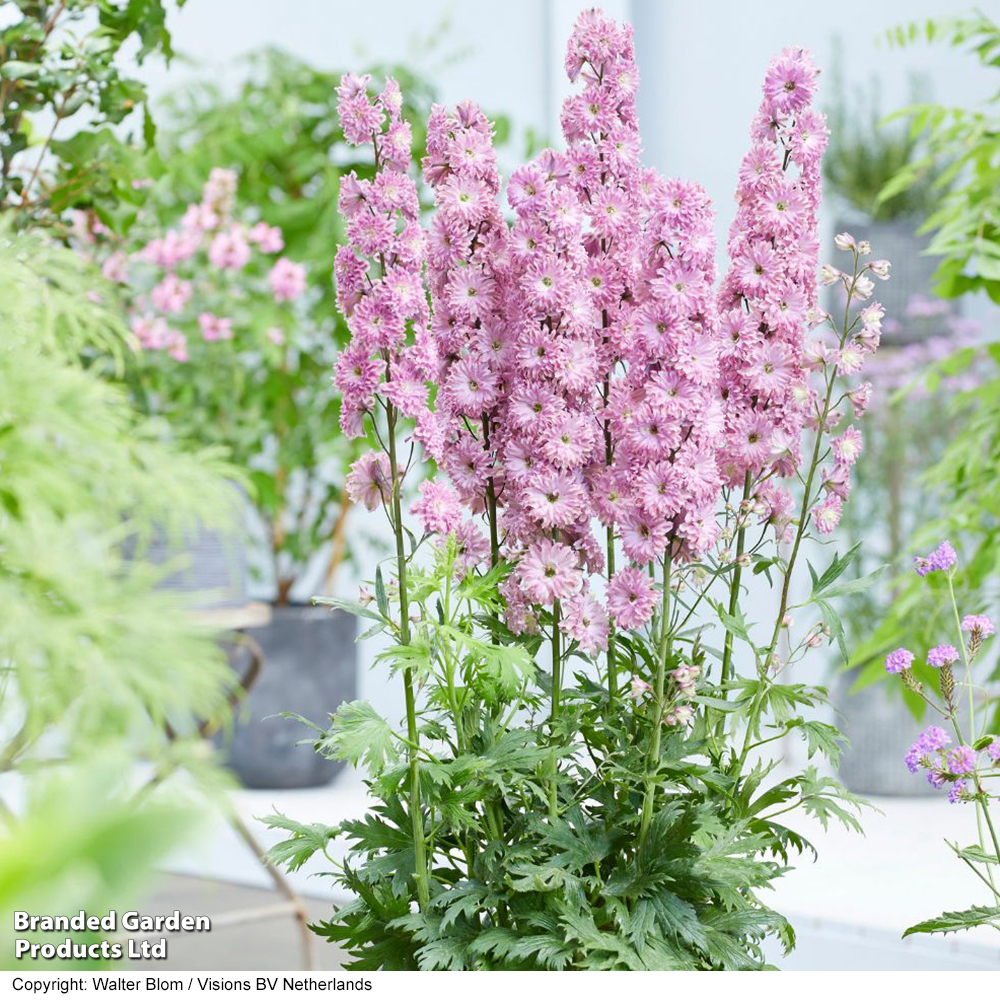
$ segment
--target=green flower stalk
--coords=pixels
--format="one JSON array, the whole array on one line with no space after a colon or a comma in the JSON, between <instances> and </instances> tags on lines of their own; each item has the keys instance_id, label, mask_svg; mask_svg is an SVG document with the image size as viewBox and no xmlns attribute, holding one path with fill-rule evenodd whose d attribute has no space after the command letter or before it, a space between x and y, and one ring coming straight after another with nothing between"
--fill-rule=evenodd
<instances>
[{"instance_id":1,"label":"green flower stalk","mask_svg":"<svg viewBox=\"0 0 1000 1000\"><path fill-rule=\"evenodd\" d=\"M996 707L996 699L984 691L982 722L977 720L973 661L995 629L993 619L981 614L961 616L954 582L958 567L958 554L948 541L944 541L928 556L916 559L916 572L918 576L944 575L957 646L947 643L931 648L925 655L926 665L937 672L940 703L931 688L915 678L913 665L916 658L907 648L896 649L885 658L886 672L895 675L949 725L958 745L952 746L951 736L939 726L929 726L912 746L904 761L911 772L925 771L929 782L936 788L948 788L948 799L954 803L974 803L976 818L977 844L964 849L956 843L945 841L955 854L991 893L992 905L977 905L961 911L951 911L908 928L903 936L916 933L946 933L979 926L997 926L1000 919L1000 842L991 809L996 802L995 785L1000 775L1000 738L986 731ZM967 696L968 730L959 716L957 693L963 687ZM957 683L951 666L961 660L964 670L962 681Z\"/></svg>"},{"instance_id":2,"label":"green flower stalk","mask_svg":"<svg viewBox=\"0 0 1000 1000\"><path fill-rule=\"evenodd\" d=\"M414 877L416 882L419 906L424 909L429 899L429 888L423 812L421 805L419 761L419 741L413 673L408 665L403 671L407 729L409 780L409 806L412 820L415 867ZM407 561L405 553L400 496L402 479L397 461L396 440L396 409L391 403L386 403L388 429L387 433L391 488L392 524L395 538L399 612L399 637L401 646L410 646L409 603L407 581Z\"/></svg>"}]
</instances>

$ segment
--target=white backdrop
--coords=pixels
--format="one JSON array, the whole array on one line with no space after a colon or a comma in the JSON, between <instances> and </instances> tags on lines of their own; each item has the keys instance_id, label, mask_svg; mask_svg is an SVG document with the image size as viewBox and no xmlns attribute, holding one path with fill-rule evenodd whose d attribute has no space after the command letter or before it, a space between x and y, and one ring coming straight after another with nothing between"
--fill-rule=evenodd
<instances>
[{"instance_id":1,"label":"white backdrop","mask_svg":"<svg viewBox=\"0 0 1000 1000\"><path fill-rule=\"evenodd\" d=\"M764 70L771 55L789 44L811 48L821 68L830 68L836 35L843 39L845 78L865 83L874 72L881 78L884 110L906 102L911 71L928 76L936 100L969 105L992 92L995 75L979 68L968 56L940 45L921 44L904 50L890 49L883 40L887 28L910 20L959 13L971 5L940 0L843 0L836 4L783 0L700 0L604 0L605 11L634 23L641 76L640 114L647 161L664 173L699 180L717 207L720 243L729 225L736 170L746 144L747 126L757 107ZM168 18L177 50L194 63L176 62L169 71L152 64L142 70L155 96L177 81L206 73L232 83L240 78L239 56L266 45L276 45L331 70L362 67L370 62L404 60L432 77L444 102L473 98L489 111L507 113L517 125L557 138L559 105L568 88L562 67L565 42L577 11L595 5L577 0L387 0L367 3L343 0L191 0ZM983 0L977 6L1000 21L1000 0Z\"/></svg>"}]
</instances>

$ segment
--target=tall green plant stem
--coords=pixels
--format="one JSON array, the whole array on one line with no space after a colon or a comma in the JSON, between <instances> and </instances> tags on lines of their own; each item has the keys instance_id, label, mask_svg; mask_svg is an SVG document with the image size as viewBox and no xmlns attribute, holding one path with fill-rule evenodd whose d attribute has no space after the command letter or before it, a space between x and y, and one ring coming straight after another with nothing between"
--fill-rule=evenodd
<instances>
[{"instance_id":1,"label":"tall green plant stem","mask_svg":"<svg viewBox=\"0 0 1000 1000\"><path fill-rule=\"evenodd\" d=\"M806 533L812 500L812 489L820 462L820 455L837 376L836 367L828 372L824 401L820 410L814 445L804 486L797 527L790 555L783 576L780 605L764 663L759 668L760 677L766 678L775 655L782 626L788 607L791 580L802 541ZM854 274L847 293L842 324L839 333L839 345L842 349L850 333L850 309L856 284L859 276L857 251L855 253ZM740 767L745 762L751 746L752 731L749 725L746 730L739 760Z\"/></svg>"},{"instance_id":2,"label":"tall green plant stem","mask_svg":"<svg viewBox=\"0 0 1000 1000\"><path fill-rule=\"evenodd\" d=\"M560 602L555 599L553 607L552 636L551 640L552 660L552 678L550 723L553 734L559 713L561 698L561 664ZM554 818L557 814L557 785L554 777L549 784L549 814Z\"/></svg>"},{"instance_id":3,"label":"tall green plant stem","mask_svg":"<svg viewBox=\"0 0 1000 1000\"><path fill-rule=\"evenodd\" d=\"M795 537L784 575L780 606L762 672L766 676L776 650L781 628L788 608L789 591L794 567L803 537L805 536L812 499L812 488L819 463L820 453L836 381L836 367L828 375L824 404L819 415L816 436L808 472L804 485L803 498ZM847 293L838 346L843 347L850 332L850 309L859 274L858 269L858 254L855 250L854 274ZM740 759L745 759L747 748L746 742Z\"/></svg>"},{"instance_id":4,"label":"tall green plant stem","mask_svg":"<svg viewBox=\"0 0 1000 1000\"><path fill-rule=\"evenodd\" d=\"M665 680L667 663L671 653L670 604L671 562L669 553L663 563L662 594L658 658L654 686L653 710L655 714L648 753L644 794L641 816L638 849L642 851L651 824L655 797L656 781L650 772L659 766L661 734L663 722Z\"/></svg>"},{"instance_id":5,"label":"tall green plant stem","mask_svg":"<svg viewBox=\"0 0 1000 1000\"><path fill-rule=\"evenodd\" d=\"M552 683L550 720L554 723L559 713L561 698L561 647L560 618L561 610L560 603L557 599L553 605L552 640Z\"/></svg>"},{"instance_id":6,"label":"tall green plant stem","mask_svg":"<svg viewBox=\"0 0 1000 1000\"><path fill-rule=\"evenodd\" d=\"M607 652L607 666L609 695L614 698L617 693L617 666L615 656L615 627L613 621L609 625ZM613 526L609 525L606 530L607 570L607 577L609 582L615 573L615 534ZM605 448L605 463L609 469L613 463L613 449L610 420L605 420L603 429ZM603 389L603 397L606 405L610 394L610 380L605 378ZM604 314L604 326L607 326L607 314L605 309Z\"/></svg>"},{"instance_id":7,"label":"tall green plant stem","mask_svg":"<svg viewBox=\"0 0 1000 1000\"><path fill-rule=\"evenodd\" d=\"M738 609L742 570L741 558L745 549L746 524L744 507L750 496L752 485L752 475L748 469L745 477L742 499L738 512L740 526L737 531L736 542L736 560L730 587L728 613L732 618ZM732 661L734 638L733 633L727 630L725 635L723 655L720 674L721 698L725 701L727 694L725 688L732 676ZM725 724L725 715L721 714L716 727L717 737L721 738Z\"/></svg>"},{"instance_id":8,"label":"tall green plant stem","mask_svg":"<svg viewBox=\"0 0 1000 1000\"><path fill-rule=\"evenodd\" d=\"M497 519L497 502L494 478L491 476L487 478L486 500L490 537L491 559L491 567L495 568L499 562L499 545ZM490 446L490 424L488 414L484 412L482 416L483 444L488 453Z\"/></svg>"},{"instance_id":9,"label":"tall green plant stem","mask_svg":"<svg viewBox=\"0 0 1000 1000\"><path fill-rule=\"evenodd\" d=\"M791 579L802 540L805 537L812 499L812 489L818 467L825 426L828 418L836 379L835 369L829 376L827 387L807 476L805 482L797 529L783 579L781 598L780 604L762 673L766 675L775 654L781 629L788 607Z\"/></svg>"},{"instance_id":10,"label":"tall green plant stem","mask_svg":"<svg viewBox=\"0 0 1000 1000\"><path fill-rule=\"evenodd\" d=\"M952 721L960 743L971 745L977 738L977 730L972 679L971 663L962 630L960 615L951 574L949 571L947 578L950 599L965 671L965 684L968 694L968 702L970 733L968 741L964 739L959 721L956 715L952 714ZM1000 843L989 813L988 805L982 801L983 789L977 774L976 781L976 819L980 848L985 851L985 841L983 829L984 819L988 828L996 855L1000 858ZM1000 895L996 887L990 865L985 865L986 875L995 897L1000 901Z\"/></svg>"},{"instance_id":11,"label":"tall green plant stem","mask_svg":"<svg viewBox=\"0 0 1000 1000\"><path fill-rule=\"evenodd\" d=\"M491 559L491 568L495 569L500 561L496 491L494 478L490 476L487 480L486 495L486 504L489 527ZM504 839L504 823L500 804L496 797L490 797L484 803L484 818L488 831L493 839L500 840ZM489 415L484 412L481 417L484 449L489 453L490 447L490 424ZM500 645L499 633L494 625L491 629L491 637L494 645ZM506 906L501 902L499 914L501 923L506 924ZM494 722L499 714L501 706L498 700L491 713ZM469 878L474 877L470 864ZM471 856L475 856L475 847Z\"/></svg>"},{"instance_id":12,"label":"tall green plant stem","mask_svg":"<svg viewBox=\"0 0 1000 1000\"><path fill-rule=\"evenodd\" d=\"M410 806L415 862L415 879L420 910L424 910L429 900L429 890L418 759L419 745L416 716L414 680L411 667L406 667L403 674L407 723ZM392 520L396 546L400 617L400 640L403 645L409 645L410 639L406 559L404 547L400 492L401 488L396 450L396 411L392 403L387 403L388 441L391 481Z\"/></svg>"}]
</instances>

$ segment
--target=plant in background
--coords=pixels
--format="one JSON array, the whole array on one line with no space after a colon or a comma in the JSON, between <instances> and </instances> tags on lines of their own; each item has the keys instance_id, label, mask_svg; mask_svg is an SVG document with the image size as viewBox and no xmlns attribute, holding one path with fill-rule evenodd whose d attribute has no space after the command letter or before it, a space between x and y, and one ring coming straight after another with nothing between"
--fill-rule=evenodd
<instances>
[{"instance_id":1,"label":"plant in background","mask_svg":"<svg viewBox=\"0 0 1000 1000\"><path fill-rule=\"evenodd\" d=\"M946 840L947 845L989 891L990 903L950 912L908 928L903 936L920 933L949 933L980 926L1000 927L1000 812L996 807L996 779L1000 777L1000 737L991 729L996 717L994 696L975 682L974 661L996 629L991 618L982 614L960 614L953 581L958 560L955 549L945 540L928 556L915 559L918 578L942 579L947 597L943 617L950 620L948 630L943 630L936 638L951 638L958 646L946 642L930 648L922 658L936 679L929 685L919 680L913 670L915 654L902 646L885 657L886 673L899 676L904 686L938 715L951 732L937 725L928 726L911 748L904 761L911 772L924 771L931 786L947 790L951 803L971 803L975 805L977 842L965 848ZM941 586L934 593L941 597Z\"/></svg>"},{"instance_id":2,"label":"plant in background","mask_svg":"<svg viewBox=\"0 0 1000 1000\"><path fill-rule=\"evenodd\" d=\"M823 173L830 190L848 206L869 220L921 219L932 211L940 194L934 185L941 170L930 170L907 188L885 198L879 197L886 184L899 172L922 155L922 138L901 124L883 121L878 77L872 76L866 89L858 86L848 98L842 72L842 44L838 38L832 73L833 99L826 111L831 138L823 163ZM916 102L926 87L921 77L910 78L911 99ZM860 107L871 109L866 119L859 112Z\"/></svg>"},{"instance_id":3,"label":"plant in background","mask_svg":"<svg viewBox=\"0 0 1000 1000\"><path fill-rule=\"evenodd\" d=\"M387 515L397 542L393 570L355 603L328 601L364 617L391 640L377 664L402 678L406 723L397 729L365 702L343 705L315 737L318 752L366 766L374 806L366 817L333 828L272 816L267 822L291 834L270 855L294 869L322 851L354 899L315 929L348 948L358 968L760 968L765 937L794 943L792 928L759 897L808 843L779 819L798 810L857 829L854 798L812 766L785 776L767 747L790 732L835 761L843 745L835 727L805 718L826 692L783 679L790 664L844 634L833 603L871 581L841 582L854 551L814 571L808 596L793 588L805 538L829 535L839 519L862 440L850 417L864 414L870 387L850 383L878 344L883 310L868 298L890 267L845 233L836 242L852 262L846 270L823 266L823 281L844 285L848 307L835 321L816 310L816 220L826 123L811 106L817 74L806 52L789 48L771 62L740 174L727 275L715 290L711 207L701 188L642 168L635 104L638 81L630 30L592 10L580 16L568 45L566 71L583 88L562 107L566 151L548 150L512 173L506 189L515 220L502 216L491 123L473 103L431 110L423 172L436 197L432 220L422 229L399 90L391 79L373 100L366 77L345 76L339 88L341 121L348 141L372 148L375 177L344 177L340 202L349 241L337 251L337 292L353 338L336 363L345 434L369 434L378 447L355 463L347 484L355 501ZM420 446L444 473L420 484L418 539L404 520L400 494ZM772 615L756 625L744 613L745 573L771 581L779 592ZM346 862L333 857L329 844L342 835L350 843Z\"/></svg>"},{"instance_id":4,"label":"plant in background","mask_svg":"<svg viewBox=\"0 0 1000 1000\"><path fill-rule=\"evenodd\" d=\"M227 469L212 453L184 454L161 442L163 428L135 416L122 393L79 366L77 356L88 347L124 341L127 331L118 315L87 296L101 281L73 251L53 248L39 236L0 234L0 320L5 335L0 367L0 595L5 610L0 635L0 775L0 897L14 909L45 901L47 913L74 910L88 902L122 904L112 893L132 889L178 839L193 785L169 780L179 770L197 777L197 789L218 788L220 776L202 738L204 727L226 722L234 680L217 645L168 594L155 588L160 570L123 556L123 542L130 538L139 550L157 526L176 534L199 522L221 525L234 512L221 474ZM126 847L111 838L135 834L139 841Z\"/></svg>"},{"instance_id":5,"label":"plant in background","mask_svg":"<svg viewBox=\"0 0 1000 1000\"><path fill-rule=\"evenodd\" d=\"M990 369L980 346L982 334L978 322L952 315L949 301L916 296L910 302L902 319L887 318L883 329L906 342L904 347L883 347L867 367L867 376L879 390L872 398L864 451L855 466L855 486L839 530L844 539L862 536L868 526L885 523L885 530L869 534L852 570L861 576L886 563L895 579L890 587L872 588L847 598L842 616L852 649L852 661L867 662L872 654L869 644L889 609L895 587L909 583L908 539L930 518L941 514L940 500L921 472L941 457L968 415L950 404L951 399L974 390ZM925 373L965 348L975 352L977 359L964 370L925 381ZM873 660L860 684L875 680L880 672L879 662ZM945 332L939 335L932 332L942 326Z\"/></svg>"},{"instance_id":6,"label":"plant in background","mask_svg":"<svg viewBox=\"0 0 1000 1000\"><path fill-rule=\"evenodd\" d=\"M136 405L143 411L166 418L178 439L200 447L221 446L254 483L267 527L278 603L285 603L299 570L324 539L315 537L332 520L333 486L321 492L315 483L321 471L309 465L299 473L293 456L301 431L296 422L294 391L304 358L323 351L320 334L305 321L306 268L283 253L283 234L240 204L235 172L214 167L203 187L200 200L186 205L175 228L162 229L154 211L140 217L122 240L100 225L85 235L84 251L101 261L104 276L115 284L129 314L131 330L138 348L126 364L126 379ZM329 407L332 388L310 397L320 408Z\"/></svg>"},{"instance_id":7,"label":"plant in background","mask_svg":"<svg viewBox=\"0 0 1000 1000\"><path fill-rule=\"evenodd\" d=\"M1000 146L1000 126L997 109L1000 93L993 93L980 109L951 107L930 103L917 104L896 113L893 117L909 117L911 133L925 146L924 154L901 166L878 195L883 204L919 187L938 172L933 185L937 198L921 230L933 233L927 253L943 258L936 273L938 294L950 299L970 291L983 290L996 302L1000 302L1000 227L993 212L997 199L997 153ZM945 41L956 47L966 47L982 65L997 68L1000 51L1000 26L978 12L973 15L908 24L888 32L889 42L900 46L920 41Z\"/></svg>"},{"instance_id":8,"label":"plant in background","mask_svg":"<svg viewBox=\"0 0 1000 1000\"><path fill-rule=\"evenodd\" d=\"M949 415L959 426L953 438L924 476L935 498L936 515L923 520L912 536L912 545L918 552L942 537L950 537L963 555L951 579L962 605L975 599L989 612L1000 604L1000 381L1000 342L987 342L978 349L965 345L931 366L915 386L935 391L942 380L965 376L977 365L978 384L956 393L947 403ZM983 290L995 301L1000 301L1000 231L992 221L998 208L995 162L999 124L993 96L981 110L923 104L900 113L911 115L911 127L927 146L925 155L902 169L884 189L883 198L905 189L938 165L948 164L939 181L951 185L923 227L935 233L927 251L942 258L937 273L937 292L948 299ZM863 668L862 683L882 677L881 658L895 646L930 647L944 625L942 605L917 579L896 579L893 605L867 643L857 650L854 662ZM996 66L1000 45L1000 28L982 14L897 28L889 37L895 45L913 44L924 38L968 48L985 66ZM919 662L914 671L923 684L931 684L934 672ZM991 677L1000 676L1000 661L995 656ZM922 712L923 702L911 697L913 709Z\"/></svg>"},{"instance_id":9,"label":"plant in background","mask_svg":"<svg viewBox=\"0 0 1000 1000\"><path fill-rule=\"evenodd\" d=\"M123 47L135 45L134 58L139 65L152 54L172 58L171 39L166 27L166 4L159 0L20 0L5 7L4 27L0 28L0 131L5 139L0 147L0 212L13 215L18 226L57 224L67 207L86 205L108 220L109 206L137 200L132 184L130 139L114 129L142 109L142 140L150 145L154 134L143 83L121 72L117 59Z\"/></svg>"},{"instance_id":10,"label":"plant in background","mask_svg":"<svg viewBox=\"0 0 1000 1000\"><path fill-rule=\"evenodd\" d=\"M176 314L153 308L153 337L168 327L185 333L188 362L179 368L167 355L147 352L132 357L125 369L139 407L166 415L179 434L195 444L224 444L252 485L252 498L262 526L267 554L264 569L279 604L301 596L304 585L332 592L336 571L349 547L345 528L351 504L343 489L345 474L360 448L331 430L339 420L339 399L329 377L338 349L350 336L338 311L332 281L336 244L344 234L336 208L342 175L351 170L368 177L372 167L347 144L335 114L335 75L311 67L287 53L269 50L250 58L248 79L233 96L208 83L197 83L171 97L162 110L156 152L134 166L156 181L142 190L142 206L123 204L97 239L104 246L160 261L157 278L172 274L192 284L192 295ZM226 232L244 231L228 252L204 239L193 253L188 236L206 231L190 205L205 204L202 188L213 169L232 173L235 187ZM414 124L418 155L423 148L421 119L430 103L429 86L401 69L410 91L402 115ZM306 287L292 302L283 283L277 301L265 278L280 254L293 263L280 266L297 283L301 264ZM179 304L178 295L162 295L163 305ZM238 267L244 248L252 251L246 264ZM205 334L198 319L207 312ZM93 230L96 219L78 228ZM139 253L156 236L162 240ZM105 266L115 272L117 257Z\"/></svg>"}]
</instances>

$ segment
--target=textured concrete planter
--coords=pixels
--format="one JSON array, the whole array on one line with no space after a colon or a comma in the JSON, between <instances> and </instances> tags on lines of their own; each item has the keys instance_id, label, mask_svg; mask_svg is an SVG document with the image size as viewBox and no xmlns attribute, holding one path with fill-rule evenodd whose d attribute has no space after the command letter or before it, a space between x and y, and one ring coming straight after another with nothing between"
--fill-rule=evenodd
<instances>
[{"instance_id":1,"label":"textured concrete planter","mask_svg":"<svg viewBox=\"0 0 1000 1000\"><path fill-rule=\"evenodd\" d=\"M324 726L341 702L352 700L357 696L356 624L353 616L338 610L307 606L274 607L270 624L248 629L246 634L259 644L264 656L263 667L239 713L231 738L224 741L229 765L247 788L287 788L314 787L330 782L344 764L322 758L307 744L298 744L311 733L299 723L282 717L280 713L293 712Z\"/></svg>"},{"instance_id":2,"label":"textured concrete planter","mask_svg":"<svg viewBox=\"0 0 1000 1000\"><path fill-rule=\"evenodd\" d=\"M234 514L232 526L226 531L201 527L188 533L181 539L169 537L165 530L158 528L147 546L136 551L133 539L126 544L126 555L157 565L177 563L180 567L158 583L161 588L192 595L189 606L197 610L210 610L236 608L247 605L247 555L245 537L245 520L246 499L243 491L233 486Z\"/></svg>"},{"instance_id":3,"label":"textured concrete planter","mask_svg":"<svg viewBox=\"0 0 1000 1000\"><path fill-rule=\"evenodd\" d=\"M185 565L165 578L160 583L161 588L193 594L192 607L203 610L240 607L247 603L247 576L245 547L240 540L202 528L187 538L183 545L172 545L162 536L155 537L143 558L158 565L181 558Z\"/></svg>"}]
</instances>

